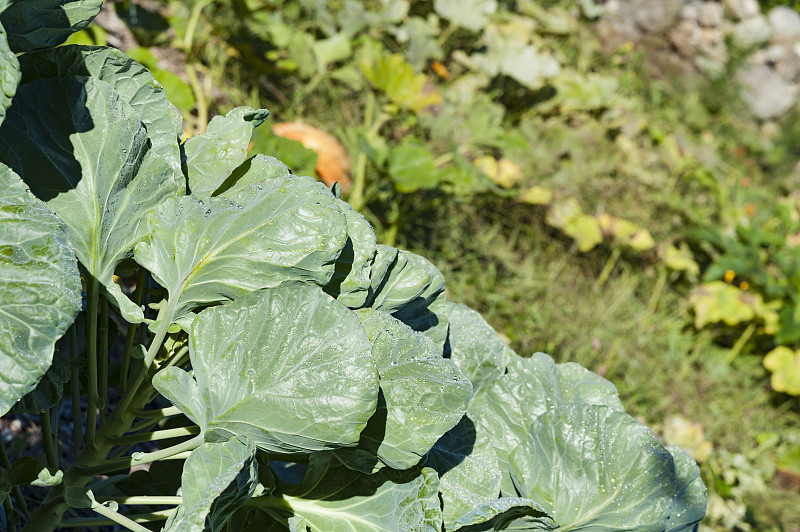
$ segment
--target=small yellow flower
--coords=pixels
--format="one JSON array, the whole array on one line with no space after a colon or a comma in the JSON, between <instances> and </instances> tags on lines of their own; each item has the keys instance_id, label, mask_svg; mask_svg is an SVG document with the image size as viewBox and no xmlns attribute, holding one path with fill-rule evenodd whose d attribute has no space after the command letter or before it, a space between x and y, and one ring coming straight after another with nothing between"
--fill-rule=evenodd
<instances>
[{"instance_id":1,"label":"small yellow flower","mask_svg":"<svg viewBox=\"0 0 800 532\"><path fill-rule=\"evenodd\" d=\"M734 271L732 270L727 270L725 273L723 278L725 282L730 283L733 281L736 275Z\"/></svg>"},{"instance_id":2,"label":"small yellow flower","mask_svg":"<svg viewBox=\"0 0 800 532\"><path fill-rule=\"evenodd\" d=\"M741 290L745 291L748 290L749 287L749 283L745 281L742 281L739 286Z\"/></svg>"}]
</instances>

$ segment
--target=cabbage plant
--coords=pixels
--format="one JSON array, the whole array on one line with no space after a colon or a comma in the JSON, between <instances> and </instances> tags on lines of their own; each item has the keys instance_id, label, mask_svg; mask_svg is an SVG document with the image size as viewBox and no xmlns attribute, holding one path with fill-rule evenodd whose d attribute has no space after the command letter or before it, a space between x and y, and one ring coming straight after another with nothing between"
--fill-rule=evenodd
<instances>
[{"instance_id":1,"label":"cabbage plant","mask_svg":"<svg viewBox=\"0 0 800 532\"><path fill-rule=\"evenodd\" d=\"M274 157L247 154L251 132L267 118L267 110L240 107L212 120L206 132L180 144L181 117L146 68L111 47L57 46L96 16L102 0L0 0L0 403L0 412L40 416L44 456L11 459L0 445L0 521L3 529L43 532L61 528L113 525L135 531L359 531L626 530L669 532L696 530L705 512L706 490L695 462L679 448L662 446L651 431L625 412L612 383L574 363L557 364L546 354L518 357L477 313L446 298L443 275L422 256L379 244L369 223L340 198L339 190L293 174ZM64 454L60 412L72 410L72 440Z\"/></svg>"}]
</instances>

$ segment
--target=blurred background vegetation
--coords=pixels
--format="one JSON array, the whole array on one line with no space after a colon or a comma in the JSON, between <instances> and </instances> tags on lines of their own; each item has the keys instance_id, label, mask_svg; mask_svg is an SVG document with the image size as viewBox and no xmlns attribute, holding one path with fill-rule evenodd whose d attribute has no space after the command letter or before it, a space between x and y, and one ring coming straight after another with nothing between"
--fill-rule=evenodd
<instances>
[{"instance_id":1,"label":"blurred background vegetation","mask_svg":"<svg viewBox=\"0 0 800 532\"><path fill-rule=\"evenodd\" d=\"M151 69L185 117L186 137L204 130L210 118L237 105L269 108L273 119L256 131L251 152L277 156L297 172L340 183L345 197L373 223L381 241L406 247L431 259L447 276L449 297L479 310L521 355L544 350L560 361L576 361L615 382L630 412L652 427L665 442L682 446L699 461L711 496L705 530L800 531L800 172L800 116L792 85L800 76L800 40L777 42L783 21L793 24L797 1L572 0L284 0L129 0L109 2L93 25L74 36L71 42L117 46ZM795 100L780 110L764 110L753 91L742 87L743 74L758 67L781 73L796 63L783 87Z\"/></svg>"}]
</instances>

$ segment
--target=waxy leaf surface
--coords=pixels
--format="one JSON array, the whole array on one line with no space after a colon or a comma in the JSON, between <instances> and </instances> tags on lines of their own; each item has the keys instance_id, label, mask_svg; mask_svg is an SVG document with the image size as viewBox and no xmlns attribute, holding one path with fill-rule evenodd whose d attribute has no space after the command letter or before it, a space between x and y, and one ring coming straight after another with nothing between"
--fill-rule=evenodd
<instances>
[{"instance_id":1,"label":"waxy leaf surface","mask_svg":"<svg viewBox=\"0 0 800 532\"><path fill-rule=\"evenodd\" d=\"M149 270L161 285L167 288L174 321L186 316L193 308L234 299L254 290L299 282L325 285L333 274L335 262L344 246L346 235L346 221L327 188L310 178L300 178L292 176L229 191L225 196L200 199L189 196L163 203L147 220L151 233L145 241L136 246L135 259Z\"/></svg>"},{"instance_id":2,"label":"waxy leaf surface","mask_svg":"<svg viewBox=\"0 0 800 532\"><path fill-rule=\"evenodd\" d=\"M470 404L470 416L475 423L479 438L488 438L492 441L502 469L506 473L508 457L526 436L528 426L539 416L548 411L580 402L606 405L621 410L621 406L613 384L585 369L581 373L570 365L556 365L550 356L542 353L535 353L530 358L512 357L506 374L496 379L484 394ZM506 480L503 486L504 495L513 493Z\"/></svg>"},{"instance_id":3,"label":"waxy leaf surface","mask_svg":"<svg viewBox=\"0 0 800 532\"><path fill-rule=\"evenodd\" d=\"M372 343L372 352L378 372L384 402L380 403L375 416L362 434L362 446L374 451L383 463L395 469L402 470L415 466L440 437L455 426L465 413L472 390L471 384L452 361L442 358L433 341L383 312L365 308L356 313Z\"/></svg>"},{"instance_id":4,"label":"waxy leaf surface","mask_svg":"<svg viewBox=\"0 0 800 532\"><path fill-rule=\"evenodd\" d=\"M13 105L0 129L0 155L23 179L37 197L46 201L66 224L68 238L80 262L89 274L98 280L126 320L135 322L143 320L142 310L125 296L113 279L115 267L132 252L133 247L145 234L144 215L166 197L176 196L182 183L168 164L150 150L146 130L137 114L109 84L90 77L72 77L39 79L20 86Z\"/></svg>"},{"instance_id":5,"label":"waxy leaf surface","mask_svg":"<svg viewBox=\"0 0 800 532\"><path fill-rule=\"evenodd\" d=\"M0 189L4 190L0 198L0 411L4 416L14 404L33 389L51 364L56 341L62 336L73 321L81 305L81 286L75 257L67 242L62 223L48 207L34 197L16 174L4 165L0 164Z\"/></svg>"},{"instance_id":6,"label":"waxy leaf surface","mask_svg":"<svg viewBox=\"0 0 800 532\"><path fill-rule=\"evenodd\" d=\"M6 28L11 49L17 53L60 45L72 34L87 26L100 10L103 0L11 0L7 9L0 14L0 22Z\"/></svg>"},{"instance_id":7,"label":"waxy leaf surface","mask_svg":"<svg viewBox=\"0 0 800 532\"><path fill-rule=\"evenodd\" d=\"M400 249L396 255L384 246L378 246L372 274L373 295L368 299L366 306L389 313L416 331L423 332L434 340L441 350L445 347L448 327L445 311L445 284L444 277L432 263L423 257Z\"/></svg>"},{"instance_id":8,"label":"waxy leaf surface","mask_svg":"<svg viewBox=\"0 0 800 532\"><path fill-rule=\"evenodd\" d=\"M266 182L272 179L285 179L293 174L286 165L274 157L268 156L262 154L258 154L247 159L231 173L231 174L214 192L213 196L225 196L229 194L234 194L241 189L248 188L252 185L262 185Z\"/></svg>"},{"instance_id":9,"label":"waxy leaf surface","mask_svg":"<svg viewBox=\"0 0 800 532\"><path fill-rule=\"evenodd\" d=\"M441 512L438 496L438 477L431 468L423 468L421 472L401 472L385 469L374 475L366 475L347 469L329 455L321 456L311 455L309 472L302 485L284 495L284 499L295 513L312 532L440 532L442 524Z\"/></svg>"},{"instance_id":10,"label":"waxy leaf surface","mask_svg":"<svg viewBox=\"0 0 800 532\"><path fill-rule=\"evenodd\" d=\"M446 313L450 328L449 337L450 357L473 384L473 398L477 396L484 391L499 377L503 374L515 352L499 337L497 333L483 318L480 314L463 305L448 300L446 304Z\"/></svg>"},{"instance_id":11,"label":"waxy leaf surface","mask_svg":"<svg viewBox=\"0 0 800 532\"><path fill-rule=\"evenodd\" d=\"M232 110L224 116L218 115L209 122L206 132L189 139L183 145L186 159L185 163L190 192L199 197L208 196L220 187L236 168L244 162L247 157L247 150L254 128L261 124L270 115L266 109L257 110L249 107L239 107Z\"/></svg>"},{"instance_id":12,"label":"waxy leaf surface","mask_svg":"<svg viewBox=\"0 0 800 532\"><path fill-rule=\"evenodd\" d=\"M108 83L119 95L121 99L129 104L139 116L151 141L151 150L167 161L178 175L180 171L180 157L178 141L182 132L182 116L175 106L168 101L163 89L146 68L115 48L69 45L30 53L20 56L22 72L21 85L42 78L53 78L71 76L90 76Z\"/></svg>"},{"instance_id":13,"label":"waxy leaf surface","mask_svg":"<svg viewBox=\"0 0 800 532\"><path fill-rule=\"evenodd\" d=\"M10 105L20 79L20 71L18 59L9 47L5 30L0 23L0 123L1 125L5 117L5 111ZM3 3L0 1L0 11L3 7Z\"/></svg>"},{"instance_id":14,"label":"waxy leaf surface","mask_svg":"<svg viewBox=\"0 0 800 532\"><path fill-rule=\"evenodd\" d=\"M346 218L348 238L342 254L336 264L336 270L330 284L326 286L326 291L351 308L359 308L365 305L370 295L372 268L375 260L377 249L377 238L371 226L361 214L351 208L349 204L340 200L336 200Z\"/></svg>"},{"instance_id":15,"label":"waxy leaf surface","mask_svg":"<svg viewBox=\"0 0 800 532\"><path fill-rule=\"evenodd\" d=\"M678 485L678 493L670 509L666 532L696 532L700 522L706 514L707 500L707 489L700 476L700 470L694 459L687 453L675 446L670 446L666 449L672 454L675 466L676 478Z\"/></svg>"},{"instance_id":16,"label":"waxy leaf surface","mask_svg":"<svg viewBox=\"0 0 800 532\"><path fill-rule=\"evenodd\" d=\"M511 473L517 492L539 504L561 529L590 531L625 530L641 532L664 532L672 501L678 492L672 456L659 442L649 429L627 414L607 407L576 402L544 413L531 423L520 444L511 455ZM550 528L531 528L531 530L546 530Z\"/></svg>"},{"instance_id":17,"label":"waxy leaf surface","mask_svg":"<svg viewBox=\"0 0 800 532\"><path fill-rule=\"evenodd\" d=\"M228 304L203 310L194 321L190 337L190 356L195 379L206 406L204 433L207 441L226 440L233 435L246 435L260 448L275 453L302 453L356 445L361 431L376 408L378 389L377 373L371 357L371 345L356 316L343 305L313 286L292 286L254 292ZM178 407L188 411L192 408L178 403ZM168 379L180 387L181 381ZM179 396L166 390L170 398Z\"/></svg>"},{"instance_id":18,"label":"waxy leaf surface","mask_svg":"<svg viewBox=\"0 0 800 532\"><path fill-rule=\"evenodd\" d=\"M220 530L235 511L251 497L255 489L257 477L257 469L255 457L256 448L247 438L237 437L222 443L205 443L193 451L185 463L182 476L181 493L183 500L182 511L164 528L168 532L202 532L206 530Z\"/></svg>"}]
</instances>

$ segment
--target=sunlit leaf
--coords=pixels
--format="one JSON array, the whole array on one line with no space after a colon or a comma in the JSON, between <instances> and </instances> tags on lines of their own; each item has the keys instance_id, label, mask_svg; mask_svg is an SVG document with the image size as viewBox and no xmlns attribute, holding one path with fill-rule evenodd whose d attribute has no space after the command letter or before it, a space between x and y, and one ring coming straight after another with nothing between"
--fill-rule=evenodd
<instances>
[{"instance_id":1,"label":"sunlit leaf","mask_svg":"<svg viewBox=\"0 0 800 532\"><path fill-rule=\"evenodd\" d=\"M176 196L183 187L183 180L168 163L151 149L146 129L135 110L108 83L89 77L69 76L62 78L40 78L20 86L13 105L0 129L0 157L9 163L38 197L47 202L65 223L70 244L86 271L97 280L126 320L134 323L143 319L142 310L129 299L113 281L114 270L121 261L131 255L134 246L148 230L143 222L146 213L166 198Z\"/></svg>"},{"instance_id":2,"label":"sunlit leaf","mask_svg":"<svg viewBox=\"0 0 800 532\"><path fill-rule=\"evenodd\" d=\"M4 416L18 400L34 389L51 364L56 341L62 336L73 321L81 305L81 287L75 257L67 242L62 223L49 208L30 194L22 181L5 165L0 164L0 189L4 190L0 198L0 237L0 411Z\"/></svg>"},{"instance_id":3,"label":"sunlit leaf","mask_svg":"<svg viewBox=\"0 0 800 532\"><path fill-rule=\"evenodd\" d=\"M225 441L234 435L246 436L262 449L278 453L302 453L356 445L360 433L375 410L378 391L378 378L372 359L370 342L355 314L315 286L294 286L254 292L228 304L203 310L194 321L190 338L190 355L194 378L206 406L204 431L206 441ZM163 379L158 373L153 382L184 411L197 410L194 394L188 396L175 389L183 384L168 373ZM186 405L184 396L193 402Z\"/></svg>"}]
</instances>

